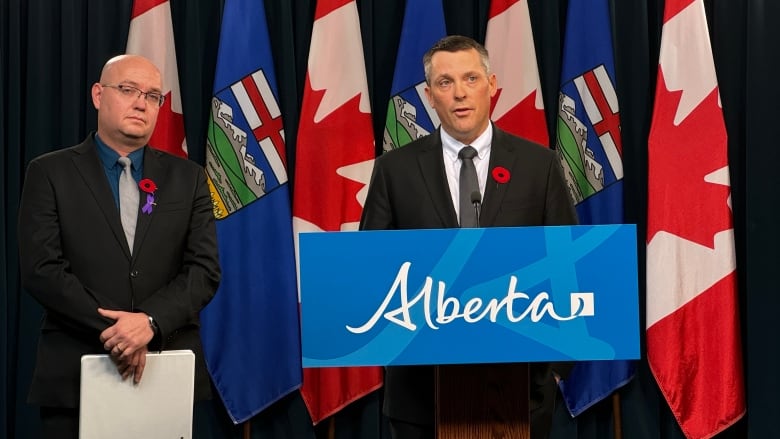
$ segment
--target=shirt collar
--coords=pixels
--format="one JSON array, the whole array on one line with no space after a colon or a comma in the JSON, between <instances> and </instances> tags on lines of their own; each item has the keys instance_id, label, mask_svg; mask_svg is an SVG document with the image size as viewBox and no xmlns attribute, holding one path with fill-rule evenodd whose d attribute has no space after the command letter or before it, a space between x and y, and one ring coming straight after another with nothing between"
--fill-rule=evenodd
<instances>
[{"instance_id":1,"label":"shirt collar","mask_svg":"<svg viewBox=\"0 0 780 439\"><path fill-rule=\"evenodd\" d=\"M488 126L470 145L476 149L478 158L481 160L485 160L489 153L493 135L492 122ZM453 162L458 160L458 153L466 145L452 137L443 128L440 129L442 145L445 156L449 158Z\"/></svg>"},{"instance_id":2,"label":"shirt collar","mask_svg":"<svg viewBox=\"0 0 780 439\"><path fill-rule=\"evenodd\" d=\"M99 135L95 133L94 137L99 157L105 168L110 169L117 165L117 160L120 156L116 151L112 149L100 139ZM139 148L128 155L132 162L135 170L141 169L143 165L144 148Z\"/></svg>"}]
</instances>

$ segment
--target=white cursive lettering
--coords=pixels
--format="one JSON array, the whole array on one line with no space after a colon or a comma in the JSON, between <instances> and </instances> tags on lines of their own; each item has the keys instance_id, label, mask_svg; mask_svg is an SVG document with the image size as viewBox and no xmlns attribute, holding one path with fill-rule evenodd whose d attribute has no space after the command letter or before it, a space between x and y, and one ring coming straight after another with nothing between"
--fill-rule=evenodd
<instances>
[{"instance_id":1,"label":"white cursive lettering","mask_svg":"<svg viewBox=\"0 0 780 439\"><path fill-rule=\"evenodd\" d=\"M402 264L389 290L381 304L369 319L363 325L356 327L347 325L346 329L353 333L360 334L371 330L383 316L388 321L414 332L417 328L409 312L418 302L422 301L425 324L432 329L439 329L440 325L445 325L459 319L471 324L479 322L486 318L495 324L501 314L505 313L506 319L514 324L528 318L535 323L547 316L558 321L567 321L579 317L595 316L594 292L571 292L570 314L566 316L558 314L547 292L541 292L532 298L524 292L516 291L517 282L516 276L510 276L506 294L502 299L492 298L485 303L485 298L475 297L468 300L462 305L458 297L446 297L446 282L437 281L436 300L436 318L432 316L432 299L434 279L430 276L426 276L423 286L415 296L409 299L408 288L408 278L411 262L406 261ZM397 293L401 304L398 308L387 310Z\"/></svg>"}]
</instances>

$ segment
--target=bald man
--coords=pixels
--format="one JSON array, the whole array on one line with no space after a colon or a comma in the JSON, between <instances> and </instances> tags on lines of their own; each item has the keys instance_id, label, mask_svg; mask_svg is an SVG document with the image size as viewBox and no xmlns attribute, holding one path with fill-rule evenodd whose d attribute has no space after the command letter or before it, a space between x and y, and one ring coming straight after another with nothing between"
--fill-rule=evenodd
<instances>
[{"instance_id":1,"label":"bald man","mask_svg":"<svg viewBox=\"0 0 780 439\"><path fill-rule=\"evenodd\" d=\"M96 133L91 133L81 144L42 155L29 163L20 204L18 235L22 285L45 309L37 350L37 361L27 402L40 406L44 437L77 438L78 428L80 357L85 354L110 353L122 378L141 382L148 350L191 349L196 355L195 395L198 400L210 398L210 387L199 336L199 312L213 297L220 279L214 219L203 167L148 146L163 101L161 72L147 59L129 54L109 59L91 90L92 101L98 113ZM120 179L124 177L130 188L138 188L137 203L120 202Z\"/></svg>"}]
</instances>

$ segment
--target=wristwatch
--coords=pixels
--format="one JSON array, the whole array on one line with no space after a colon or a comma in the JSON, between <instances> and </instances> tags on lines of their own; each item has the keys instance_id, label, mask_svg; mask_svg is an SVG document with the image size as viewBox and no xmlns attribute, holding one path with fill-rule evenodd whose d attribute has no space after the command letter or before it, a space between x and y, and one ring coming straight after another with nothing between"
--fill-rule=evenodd
<instances>
[{"instance_id":1,"label":"wristwatch","mask_svg":"<svg viewBox=\"0 0 780 439\"><path fill-rule=\"evenodd\" d=\"M147 315L148 317L149 324L154 334L157 335L159 332L159 328L156 322L152 316L151 315Z\"/></svg>"}]
</instances>

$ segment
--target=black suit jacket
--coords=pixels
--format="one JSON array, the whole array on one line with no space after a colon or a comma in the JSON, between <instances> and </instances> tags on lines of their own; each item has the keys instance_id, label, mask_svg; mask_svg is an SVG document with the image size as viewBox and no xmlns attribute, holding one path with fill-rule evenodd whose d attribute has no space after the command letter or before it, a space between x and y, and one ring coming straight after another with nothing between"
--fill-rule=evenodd
<instances>
[{"instance_id":1,"label":"black suit jacket","mask_svg":"<svg viewBox=\"0 0 780 439\"><path fill-rule=\"evenodd\" d=\"M144 177L156 182L155 205L151 214L139 212L132 257L123 232L119 212L96 149L93 134L84 143L35 158L28 166L19 213L20 266L22 285L45 309L37 351L37 360L28 400L41 406L78 407L80 360L81 355L105 353L98 335L114 322L97 314L97 308L145 312L155 318L161 331L149 348L166 349L192 349L196 355L196 399L210 397L210 387L199 336L199 311L212 299L220 279L215 226L211 201L203 168L193 162L170 155L146 146L144 154ZM145 205L146 197L142 191L140 203Z\"/></svg>"},{"instance_id":2,"label":"black suit jacket","mask_svg":"<svg viewBox=\"0 0 780 439\"><path fill-rule=\"evenodd\" d=\"M576 213L569 197L557 156L553 151L493 127L488 179L481 209L480 221L481 227L560 225L577 224ZM377 158L361 220L361 230L447 228L459 227L456 210L453 205L444 167L441 137L440 130ZM434 411L433 400L433 368L423 366L387 368L385 383L385 411L390 417L420 424L432 424ZM552 379L548 364L533 366L531 372L531 406L547 403L541 395L534 395L534 384L542 385ZM509 169L510 179L501 185L489 174L497 165ZM566 374L563 366L557 373Z\"/></svg>"}]
</instances>

